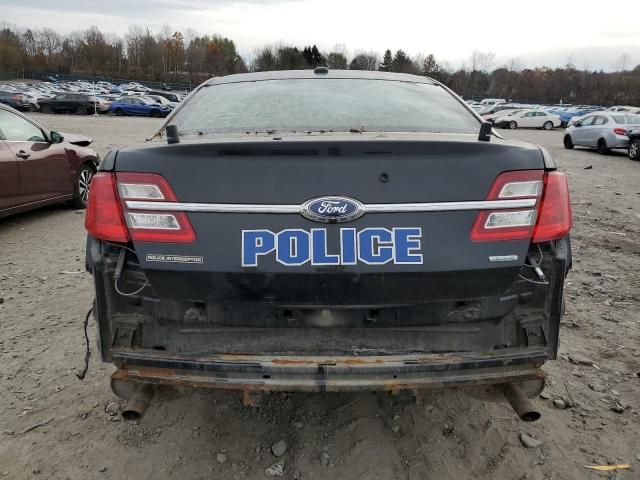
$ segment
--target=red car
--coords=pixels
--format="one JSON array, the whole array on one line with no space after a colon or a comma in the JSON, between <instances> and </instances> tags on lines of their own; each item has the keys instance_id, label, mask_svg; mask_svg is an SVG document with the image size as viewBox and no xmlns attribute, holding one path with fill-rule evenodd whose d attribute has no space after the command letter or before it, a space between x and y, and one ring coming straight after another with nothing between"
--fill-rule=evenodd
<instances>
[{"instance_id":1,"label":"red car","mask_svg":"<svg viewBox=\"0 0 640 480\"><path fill-rule=\"evenodd\" d=\"M78 208L85 208L87 200L89 184L97 168L99 157L95 151L87 147L93 140L75 135L63 135L56 132L49 132L23 114L5 105L0 105L0 218L13 214L55 203L68 202Z\"/></svg>"}]
</instances>

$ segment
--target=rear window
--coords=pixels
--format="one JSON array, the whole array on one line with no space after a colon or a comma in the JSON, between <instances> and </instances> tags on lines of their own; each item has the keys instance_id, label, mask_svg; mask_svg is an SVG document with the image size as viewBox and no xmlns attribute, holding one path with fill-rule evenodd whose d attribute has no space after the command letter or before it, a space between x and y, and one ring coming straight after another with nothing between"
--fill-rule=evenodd
<instances>
[{"instance_id":1,"label":"rear window","mask_svg":"<svg viewBox=\"0 0 640 480\"><path fill-rule=\"evenodd\" d=\"M476 134L480 123L459 101L440 86L429 84L398 81L363 79L325 79L295 79L271 80L206 86L193 96L173 118L171 123L176 124L181 134L204 133L232 133L263 132L268 130L285 131L329 131L342 132L357 129L368 131L466 133Z\"/></svg>"},{"instance_id":2,"label":"rear window","mask_svg":"<svg viewBox=\"0 0 640 480\"><path fill-rule=\"evenodd\" d=\"M631 114L628 114L624 115L612 115L612 117L616 123L621 124L640 124L640 115Z\"/></svg>"}]
</instances>

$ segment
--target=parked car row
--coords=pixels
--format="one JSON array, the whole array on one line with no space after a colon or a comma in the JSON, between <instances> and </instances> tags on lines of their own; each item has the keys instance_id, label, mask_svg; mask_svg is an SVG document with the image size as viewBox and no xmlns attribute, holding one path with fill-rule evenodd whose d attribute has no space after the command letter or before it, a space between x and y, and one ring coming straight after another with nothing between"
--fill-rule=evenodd
<instances>
[{"instance_id":1,"label":"parked car row","mask_svg":"<svg viewBox=\"0 0 640 480\"><path fill-rule=\"evenodd\" d=\"M80 80L72 82L48 81L37 83L27 83L21 82L0 84L0 103L22 111L50 113L70 113L85 114L115 112L115 109L110 109L111 103L129 97L144 97L143 104L151 106L145 109L135 108L121 108L118 112L125 114L156 116L165 116L183 100L183 96L179 93L162 90L152 90L136 82L118 85L103 81L92 83L85 81Z\"/></svg>"},{"instance_id":2,"label":"parked car row","mask_svg":"<svg viewBox=\"0 0 640 480\"><path fill-rule=\"evenodd\" d=\"M558 105L522 104L506 102L502 99L486 99L481 102L467 101L471 108L488 121L504 128L511 128L524 127L526 123L533 123L527 126L538 128L547 128L551 125L545 121L551 120L554 128L558 126L564 127L569 126L582 118L595 112L640 114L640 107L618 105L607 108L597 105L568 105L564 104ZM542 119L542 115L530 115L528 116L541 121L529 122L530 121L520 122L512 118L504 118L518 114L525 115L522 110L542 112L546 114L558 117L560 121L560 125L553 119ZM500 118L500 122L495 122Z\"/></svg>"},{"instance_id":3,"label":"parked car row","mask_svg":"<svg viewBox=\"0 0 640 480\"><path fill-rule=\"evenodd\" d=\"M607 108L595 105L541 105L510 103L502 99L488 98L479 102L470 100L466 101L471 108L496 127L512 129L519 128L538 128L548 130L560 127L566 127L563 141L565 148L572 149L577 146L595 149L603 155L614 149L626 149L631 160L640 160L640 107L621 105L612 106Z\"/></svg>"}]
</instances>

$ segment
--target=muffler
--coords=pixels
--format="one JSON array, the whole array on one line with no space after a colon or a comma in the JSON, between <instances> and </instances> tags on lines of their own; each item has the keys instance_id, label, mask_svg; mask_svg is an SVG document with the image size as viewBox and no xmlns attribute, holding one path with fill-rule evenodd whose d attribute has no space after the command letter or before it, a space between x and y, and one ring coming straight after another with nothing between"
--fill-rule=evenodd
<instances>
[{"instance_id":1,"label":"muffler","mask_svg":"<svg viewBox=\"0 0 640 480\"><path fill-rule=\"evenodd\" d=\"M504 396L520 419L526 422L533 422L540 419L541 415L531 400L525 396L521 389L516 384L509 384L504 387Z\"/></svg>"},{"instance_id":2,"label":"muffler","mask_svg":"<svg viewBox=\"0 0 640 480\"><path fill-rule=\"evenodd\" d=\"M139 421L145 413L150 403L155 391L152 385L146 384L141 384L137 385L131 397L127 399L127 403L121 414L123 419L127 421Z\"/></svg>"}]
</instances>

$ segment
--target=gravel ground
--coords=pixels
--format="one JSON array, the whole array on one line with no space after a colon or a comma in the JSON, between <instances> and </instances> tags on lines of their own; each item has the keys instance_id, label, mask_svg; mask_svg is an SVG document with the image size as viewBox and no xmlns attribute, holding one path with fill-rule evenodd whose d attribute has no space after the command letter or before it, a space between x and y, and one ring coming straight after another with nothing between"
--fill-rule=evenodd
<instances>
[{"instance_id":1,"label":"gravel ground","mask_svg":"<svg viewBox=\"0 0 640 480\"><path fill-rule=\"evenodd\" d=\"M545 365L548 376L546 393L537 401L544 417L535 424L520 423L506 404L487 404L454 391L421 394L415 404L399 405L384 394L275 394L263 409L243 408L240 395L233 392L161 391L141 424L124 423L117 413L120 402L109 390L109 376L114 368L91 358L89 374L83 383L73 375L82 364L84 352L81 324L92 301L92 284L84 269L84 213L56 207L0 220L0 478L94 479L253 479L283 472L284 478L319 479L552 479L639 478L640 466L640 165L619 154L603 156L584 150L562 150L562 131L513 131L504 135L547 146L561 169L569 174L575 223L573 234L574 266L567 285L567 314L562 323L560 358ZM96 150L103 156L110 147L143 140L161 123L150 119L33 115L54 130L82 133L94 137ZM585 465L625 464L632 468L610 474L585 469ZM520 438L523 432L540 441L542 445L525 449ZM590 365L573 364L579 354ZM92 323L89 332L94 344L96 326ZM610 410L621 403L622 414Z\"/></svg>"}]
</instances>

